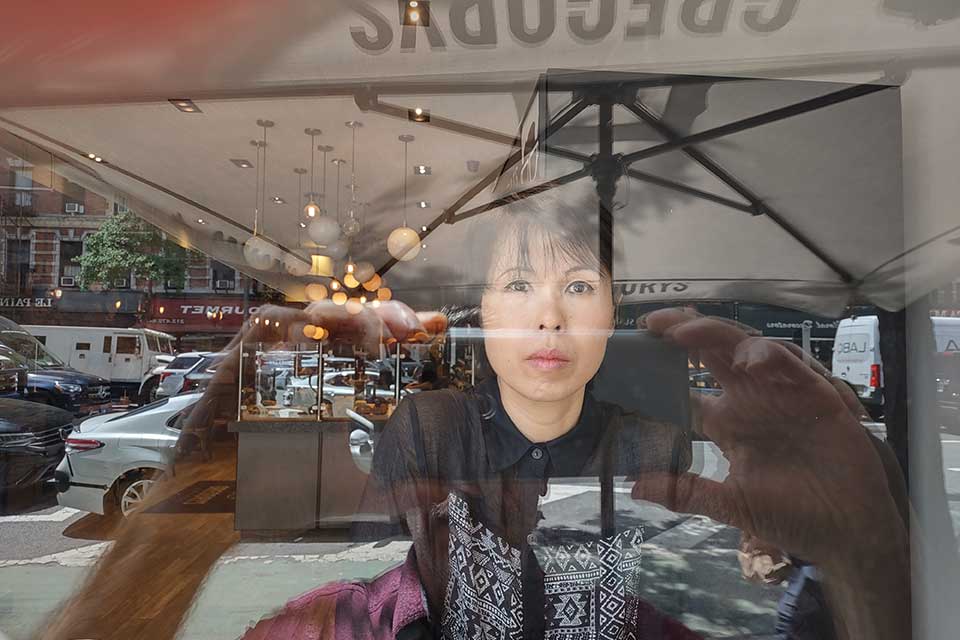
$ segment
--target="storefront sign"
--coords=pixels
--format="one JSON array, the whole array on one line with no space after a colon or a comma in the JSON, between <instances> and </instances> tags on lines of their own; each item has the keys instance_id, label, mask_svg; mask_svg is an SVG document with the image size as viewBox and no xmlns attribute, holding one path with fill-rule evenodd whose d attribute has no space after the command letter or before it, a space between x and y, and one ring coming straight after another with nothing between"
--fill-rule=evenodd
<instances>
[{"instance_id":1,"label":"storefront sign","mask_svg":"<svg viewBox=\"0 0 960 640\"><path fill-rule=\"evenodd\" d=\"M433 50L445 50L453 42L462 47L494 47L506 37L528 46L544 45L559 31L565 31L578 41L589 44L615 38L625 41L657 38L664 34L669 21L675 21L680 29L691 35L720 35L736 24L749 33L766 36L785 27L798 11L799 0L649 0L636 0L626 3L615 0L602 0L558 3L554 0L541 0L531 3L520 0L509 0L506 5L492 0L453 0L450 4L446 28L438 23L439 12L434 8L423 20L423 29L399 29L395 16L388 16L366 3L356 3L354 10L364 23L350 25L350 34L356 46L367 53L382 53L393 44L396 29L400 31L400 49L405 50L415 49L419 30Z\"/></svg>"},{"instance_id":2,"label":"storefront sign","mask_svg":"<svg viewBox=\"0 0 960 640\"><path fill-rule=\"evenodd\" d=\"M177 333L206 333L233 332L240 328L244 319L244 305L240 300L231 297L179 298L158 297L152 300L150 315L144 326L158 330ZM254 314L263 302L253 300L249 305L249 313Z\"/></svg>"},{"instance_id":3,"label":"storefront sign","mask_svg":"<svg viewBox=\"0 0 960 640\"><path fill-rule=\"evenodd\" d=\"M0 308L53 308L54 299L50 297L0 297Z\"/></svg>"}]
</instances>

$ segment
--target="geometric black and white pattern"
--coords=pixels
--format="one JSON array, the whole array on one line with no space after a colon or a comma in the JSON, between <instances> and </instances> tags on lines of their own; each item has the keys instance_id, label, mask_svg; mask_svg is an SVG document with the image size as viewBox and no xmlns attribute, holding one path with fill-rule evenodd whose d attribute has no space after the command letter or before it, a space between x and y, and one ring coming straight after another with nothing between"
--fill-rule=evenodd
<instances>
[{"instance_id":1,"label":"geometric black and white pattern","mask_svg":"<svg viewBox=\"0 0 960 640\"><path fill-rule=\"evenodd\" d=\"M637 637L634 625L639 586L642 528L634 527L609 538L575 544L535 545L534 552L544 573L545 617L545 637L549 640L633 640ZM518 640L522 639L523 621L521 550L510 545L473 518L467 502L455 493L449 495L449 575L442 624L442 635L447 640L487 639Z\"/></svg>"}]
</instances>

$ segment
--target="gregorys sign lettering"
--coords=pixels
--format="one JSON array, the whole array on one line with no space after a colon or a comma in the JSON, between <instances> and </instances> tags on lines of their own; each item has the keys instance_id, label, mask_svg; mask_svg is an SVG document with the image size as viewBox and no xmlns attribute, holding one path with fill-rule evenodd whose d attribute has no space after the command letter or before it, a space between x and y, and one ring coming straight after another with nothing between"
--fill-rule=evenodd
<instances>
[{"instance_id":1,"label":"gregorys sign lettering","mask_svg":"<svg viewBox=\"0 0 960 640\"><path fill-rule=\"evenodd\" d=\"M673 293L683 293L689 289L689 284L685 282L675 281L654 281L652 282L633 282L621 284L617 287L617 293L625 297L630 296L641 296L645 295L658 296L667 295Z\"/></svg>"},{"instance_id":2,"label":"gregorys sign lettering","mask_svg":"<svg viewBox=\"0 0 960 640\"><path fill-rule=\"evenodd\" d=\"M393 45L397 31L400 31L400 49L415 50L418 36L425 38L432 50L445 50L452 41L466 48L495 48L505 35L527 46L541 45L556 37L558 29L565 29L574 41L590 45L613 37L628 41L660 37L672 22L691 35L718 35L730 29L732 24L740 24L747 33L766 35L780 30L792 20L798 10L799 0L505 0L450 0L446 26L441 26L436 19L439 7L433 6L426 26L401 28L396 13L386 15L367 3L351 3L354 11L364 22L350 26L350 36L358 49L373 54L385 52Z\"/></svg>"}]
</instances>

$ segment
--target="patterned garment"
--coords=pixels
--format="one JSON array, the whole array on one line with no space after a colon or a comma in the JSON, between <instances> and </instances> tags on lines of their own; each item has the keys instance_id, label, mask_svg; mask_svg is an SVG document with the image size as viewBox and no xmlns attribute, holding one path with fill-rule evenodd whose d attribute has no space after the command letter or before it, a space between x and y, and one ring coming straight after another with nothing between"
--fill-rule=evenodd
<instances>
[{"instance_id":1,"label":"patterned garment","mask_svg":"<svg viewBox=\"0 0 960 640\"><path fill-rule=\"evenodd\" d=\"M612 537L575 544L534 545L533 550L544 574L545 636L546 640L636 640L637 631L633 623L638 600L642 537L641 528L631 528ZM508 543L473 518L468 504L459 494L451 493L449 497L449 579L445 598L442 632L444 640L523 640L522 551Z\"/></svg>"}]
</instances>

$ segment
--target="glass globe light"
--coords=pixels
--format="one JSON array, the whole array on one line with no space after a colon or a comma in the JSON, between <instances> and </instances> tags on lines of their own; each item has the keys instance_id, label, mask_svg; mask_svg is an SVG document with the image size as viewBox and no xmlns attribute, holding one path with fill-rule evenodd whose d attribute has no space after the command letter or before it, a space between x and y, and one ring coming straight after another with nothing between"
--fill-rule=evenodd
<instances>
[{"instance_id":1,"label":"glass globe light","mask_svg":"<svg viewBox=\"0 0 960 640\"><path fill-rule=\"evenodd\" d=\"M363 282L363 288L370 292L375 292L383 283L382 279L379 274L375 273L374 272L373 276L366 281Z\"/></svg>"},{"instance_id":2,"label":"glass globe light","mask_svg":"<svg viewBox=\"0 0 960 640\"><path fill-rule=\"evenodd\" d=\"M253 236L244 243L243 250L244 258L250 266L258 270L269 270L273 265L274 261L274 257L270 254L267 243L257 236Z\"/></svg>"},{"instance_id":3,"label":"glass globe light","mask_svg":"<svg viewBox=\"0 0 960 640\"><path fill-rule=\"evenodd\" d=\"M351 273L347 273L342 280L344 285L351 289L358 287L361 283Z\"/></svg>"},{"instance_id":4,"label":"glass globe light","mask_svg":"<svg viewBox=\"0 0 960 640\"><path fill-rule=\"evenodd\" d=\"M389 301L392 297L392 291L386 287L381 287L377 292L377 298L381 301Z\"/></svg>"},{"instance_id":5,"label":"glass globe light","mask_svg":"<svg viewBox=\"0 0 960 640\"><path fill-rule=\"evenodd\" d=\"M321 216L314 219L307 227L307 234L313 241L319 245L327 246L337 241L340 236L340 230L339 226L334 219L326 216Z\"/></svg>"},{"instance_id":6,"label":"glass globe light","mask_svg":"<svg viewBox=\"0 0 960 640\"><path fill-rule=\"evenodd\" d=\"M306 286L305 291L307 298L312 301L318 301L326 299L328 295L327 289L323 284L317 283L311 283Z\"/></svg>"},{"instance_id":7,"label":"glass globe light","mask_svg":"<svg viewBox=\"0 0 960 640\"><path fill-rule=\"evenodd\" d=\"M420 238L416 231L408 227L399 227L390 233L388 237L387 244L388 251L392 257L400 261L409 261L415 259L420 250Z\"/></svg>"},{"instance_id":8,"label":"glass globe light","mask_svg":"<svg viewBox=\"0 0 960 640\"><path fill-rule=\"evenodd\" d=\"M340 282L335 279L333 279L330 283L330 289L334 291L336 291L340 290L342 286Z\"/></svg>"},{"instance_id":9,"label":"glass globe light","mask_svg":"<svg viewBox=\"0 0 960 640\"><path fill-rule=\"evenodd\" d=\"M348 298L347 294L343 291L339 291L334 293L331 299L336 304L342 306L347 302Z\"/></svg>"},{"instance_id":10,"label":"glass globe light","mask_svg":"<svg viewBox=\"0 0 960 640\"><path fill-rule=\"evenodd\" d=\"M342 225L342 231L345 237L352 237L357 235L361 229L361 224L357 219L349 215Z\"/></svg>"},{"instance_id":11,"label":"glass globe light","mask_svg":"<svg viewBox=\"0 0 960 640\"><path fill-rule=\"evenodd\" d=\"M309 201L304 208L304 214L309 218L313 218L317 217L320 213L320 209L319 205L313 200L312 196Z\"/></svg>"},{"instance_id":12,"label":"glass globe light","mask_svg":"<svg viewBox=\"0 0 960 640\"><path fill-rule=\"evenodd\" d=\"M369 281L375 274L376 276L375 267L370 262L362 261L355 265L355 268L353 274L358 281L362 283Z\"/></svg>"},{"instance_id":13,"label":"glass globe light","mask_svg":"<svg viewBox=\"0 0 960 640\"><path fill-rule=\"evenodd\" d=\"M318 328L314 325L310 324L306 324L303 329L303 334L306 338L313 339L316 332Z\"/></svg>"},{"instance_id":14,"label":"glass globe light","mask_svg":"<svg viewBox=\"0 0 960 640\"><path fill-rule=\"evenodd\" d=\"M326 245L323 253L336 260L341 259L346 256L349 250L348 244L344 240L340 239Z\"/></svg>"}]
</instances>

